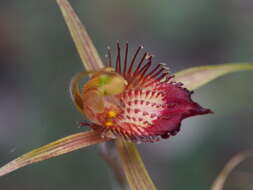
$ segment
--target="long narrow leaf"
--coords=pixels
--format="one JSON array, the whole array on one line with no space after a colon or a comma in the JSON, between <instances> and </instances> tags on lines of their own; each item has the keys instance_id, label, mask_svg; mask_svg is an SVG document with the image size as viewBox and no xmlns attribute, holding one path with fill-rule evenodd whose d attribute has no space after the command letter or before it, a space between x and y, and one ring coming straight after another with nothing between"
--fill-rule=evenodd
<instances>
[{"instance_id":1,"label":"long narrow leaf","mask_svg":"<svg viewBox=\"0 0 253 190\"><path fill-rule=\"evenodd\" d=\"M103 67L103 64L87 32L85 28L72 8L67 0L56 0L62 12L64 18L71 34L73 40L75 44L82 61L84 65L87 70L96 70Z\"/></svg>"},{"instance_id":2,"label":"long narrow leaf","mask_svg":"<svg viewBox=\"0 0 253 190\"><path fill-rule=\"evenodd\" d=\"M217 78L226 74L228 74L234 72L246 70L253 70L253 64L242 63L240 64L223 64L219 65L205 66L195 67L184 70L181 71L175 74L175 80L183 83L185 87L191 90L197 89L198 88Z\"/></svg>"},{"instance_id":3,"label":"long narrow leaf","mask_svg":"<svg viewBox=\"0 0 253 190\"><path fill-rule=\"evenodd\" d=\"M253 151L251 150L249 151L247 151L241 152L230 159L224 167L220 173L215 180L210 189L211 190L222 190L224 186L226 180L231 173L240 163L253 156Z\"/></svg>"},{"instance_id":4,"label":"long narrow leaf","mask_svg":"<svg viewBox=\"0 0 253 190\"><path fill-rule=\"evenodd\" d=\"M100 134L94 131L89 131L87 132L83 132L68 136L64 138L58 140L27 153L8 163L0 169L0 176L6 175L7 174L13 171L30 164L41 161L61 155L69 152L89 146L95 144L103 142L108 140L110 140L106 138L102 138Z\"/></svg>"},{"instance_id":5,"label":"long narrow leaf","mask_svg":"<svg viewBox=\"0 0 253 190\"><path fill-rule=\"evenodd\" d=\"M118 139L116 142L117 147L121 161L122 166L127 179L131 189L134 190L156 190L156 188L146 169L137 149L134 143L128 142L124 140Z\"/></svg>"}]
</instances>

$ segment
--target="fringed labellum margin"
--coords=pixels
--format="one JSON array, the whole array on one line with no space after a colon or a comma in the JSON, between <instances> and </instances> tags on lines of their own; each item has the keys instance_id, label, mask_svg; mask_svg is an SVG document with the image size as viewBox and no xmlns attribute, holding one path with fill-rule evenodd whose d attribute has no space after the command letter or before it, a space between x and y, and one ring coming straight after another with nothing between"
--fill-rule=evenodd
<instances>
[{"instance_id":1,"label":"fringed labellum margin","mask_svg":"<svg viewBox=\"0 0 253 190\"><path fill-rule=\"evenodd\" d=\"M172 135L176 135L180 129L181 121L186 118L191 116L211 113L211 110L203 108L191 99L191 92L184 88L182 83L175 82L173 79L174 76L169 74L168 69L164 64L152 64L152 57L146 52L137 60L139 54L142 47L139 47L128 64L128 43L125 47L125 54L122 61L120 46L117 42L117 52L116 63L114 66L112 62L110 50L108 50L108 60L107 67L98 71L88 72L82 75L88 74L92 77L87 83L82 86L81 93L78 88L81 74L75 76L71 84L71 90L73 98L76 104L83 113L91 122L90 126L94 129L100 131L102 136L113 138L120 137L130 140L141 142L153 142L157 141L161 138L167 138Z\"/></svg>"}]
</instances>

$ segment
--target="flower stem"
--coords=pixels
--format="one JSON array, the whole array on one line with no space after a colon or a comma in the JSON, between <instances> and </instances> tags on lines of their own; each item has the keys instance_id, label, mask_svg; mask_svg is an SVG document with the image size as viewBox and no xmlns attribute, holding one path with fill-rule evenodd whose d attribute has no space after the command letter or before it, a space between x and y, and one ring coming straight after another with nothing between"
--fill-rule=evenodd
<instances>
[{"instance_id":1,"label":"flower stem","mask_svg":"<svg viewBox=\"0 0 253 190\"><path fill-rule=\"evenodd\" d=\"M156 190L156 188L152 180L147 171L139 153L134 143L125 141L126 140L118 139L116 141L116 146L118 151L125 175L132 190Z\"/></svg>"}]
</instances>

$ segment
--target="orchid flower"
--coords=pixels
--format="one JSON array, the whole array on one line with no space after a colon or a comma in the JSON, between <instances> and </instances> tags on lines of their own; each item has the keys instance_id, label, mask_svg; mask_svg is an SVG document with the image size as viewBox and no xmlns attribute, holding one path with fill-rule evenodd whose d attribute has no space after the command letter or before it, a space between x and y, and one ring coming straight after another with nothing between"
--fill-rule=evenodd
<instances>
[{"instance_id":1,"label":"orchid flower","mask_svg":"<svg viewBox=\"0 0 253 190\"><path fill-rule=\"evenodd\" d=\"M238 64L228 64L196 67L184 70L172 75L164 64L153 64L152 57L148 52L141 53L142 46L138 47L134 55L129 55L128 50L128 43L121 49L119 42L116 47L117 55L114 62L109 49L108 52L108 59L105 65L101 60L86 30L73 10L67 0L56 0L61 10L86 71L78 73L72 78L70 85L71 98L78 111L86 117L89 122L81 124L91 128L89 131L74 134L55 141L25 154L10 162L0 168L0 177L24 166L64 154L72 151L103 142L112 141L119 153L119 159L124 173L131 189L140 190L154 190L156 188L146 169L135 145L140 142L149 143L158 141L162 139L166 139L177 134L180 129L181 121L186 118L193 116L212 113L211 110L202 107L191 99L192 91L225 74L245 70L253 70L253 64L242 63ZM80 82L83 77L89 77L88 83L83 84Z\"/></svg>"},{"instance_id":2,"label":"orchid flower","mask_svg":"<svg viewBox=\"0 0 253 190\"><path fill-rule=\"evenodd\" d=\"M111 58L109 59L108 66L96 72L90 72L78 73L73 79L70 88L73 100L78 108L91 122L90 127L101 134L101 136L114 139L119 138L139 142L153 142L157 141L161 138L167 138L172 135L176 135L179 130L182 119L196 115L211 113L210 109L205 109L191 100L191 92L182 87L182 83L171 80L174 75L170 75L168 70L163 64L152 64L152 56L149 56L147 52L143 54L139 63L135 65L137 56L141 49L141 45L137 50L133 57L130 61L130 65L127 64L128 56L128 43L125 48L124 62L121 66L121 52L119 43L117 43L117 57L114 70ZM82 75L91 74L91 79L83 86L81 94L78 83Z\"/></svg>"}]
</instances>

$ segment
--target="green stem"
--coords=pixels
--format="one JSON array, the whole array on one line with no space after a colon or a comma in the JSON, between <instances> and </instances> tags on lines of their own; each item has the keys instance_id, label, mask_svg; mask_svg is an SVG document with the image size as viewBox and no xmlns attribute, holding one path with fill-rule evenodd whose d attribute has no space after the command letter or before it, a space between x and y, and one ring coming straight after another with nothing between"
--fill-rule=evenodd
<instances>
[{"instance_id":1,"label":"green stem","mask_svg":"<svg viewBox=\"0 0 253 190\"><path fill-rule=\"evenodd\" d=\"M127 179L131 189L134 190L156 190L156 188L152 180L147 171L139 153L134 143L125 141L126 140L117 139L116 142L116 146L119 153L120 158L122 166L123 166L123 170Z\"/></svg>"}]
</instances>

